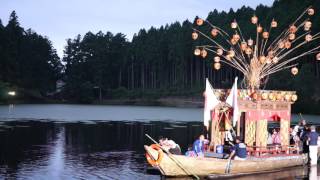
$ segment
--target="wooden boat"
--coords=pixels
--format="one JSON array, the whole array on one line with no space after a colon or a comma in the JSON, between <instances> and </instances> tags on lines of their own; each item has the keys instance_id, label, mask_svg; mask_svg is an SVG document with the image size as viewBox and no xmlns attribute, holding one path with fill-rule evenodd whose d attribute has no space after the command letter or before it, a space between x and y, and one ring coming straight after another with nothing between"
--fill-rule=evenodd
<instances>
[{"instance_id":1,"label":"wooden boat","mask_svg":"<svg viewBox=\"0 0 320 180\"><path fill-rule=\"evenodd\" d=\"M211 174L216 174L220 175L227 174L231 176L234 175L256 173L262 173L268 171L272 171L290 167L299 166L305 165L308 161L308 156L301 154L280 154L276 156L263 158L259 158L251 157L244 161L238 160L234 160L230 161L230 166L227 159L223 159L203 157L188 157L181 155L175 155L163 153L163 157L159 164L154 167L158 168L162 175L167 176L188 176L192 175L203 176L207 176ZM146 151L152 159L158 159L158 151L146 145L144 147ZM227 169L230 171L227 173Z\"/></svg>"}]
</instances>

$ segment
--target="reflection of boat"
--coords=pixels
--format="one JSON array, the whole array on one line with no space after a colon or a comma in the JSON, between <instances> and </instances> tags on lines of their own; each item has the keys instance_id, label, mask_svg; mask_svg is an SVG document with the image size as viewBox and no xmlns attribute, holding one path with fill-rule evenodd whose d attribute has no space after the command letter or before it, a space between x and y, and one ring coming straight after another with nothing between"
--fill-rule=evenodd
<instances>
[{"instance_id":1,"label":"reflection of boat","mask_svg":"<svg viewBox=\"0 0 320 180\"><path fill-rule=\"evenodd\" d=\"M190 175L207 176L211 174L220 174L218 175L228 174L229 176L242 174L249 173L253 173L257 172L262 173L266 171L271 171L289 167L300 166L306 164L308 159L307 156L298 154L294 155L278 155L273 157L263 158L255 158L253 157L245 161L232 160L229 166L227 159L209 158L200 158L188 157L181 155L175 155L163 153L163 157L158 166L157 167L164 176L186 176ZM146 152L154 159L158 159L158 151L154 150L149 146L145 146ZM225 172L229 169L229 173Z\"/></svg>"}]
</instances>

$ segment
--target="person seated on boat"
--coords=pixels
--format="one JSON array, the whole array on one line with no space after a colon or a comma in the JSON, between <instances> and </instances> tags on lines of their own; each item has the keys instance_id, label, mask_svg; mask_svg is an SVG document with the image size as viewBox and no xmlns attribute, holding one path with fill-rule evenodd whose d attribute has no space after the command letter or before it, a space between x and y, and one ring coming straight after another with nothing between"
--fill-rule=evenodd
<instances>
[{"instance_id":1,"label":"person seated on boat","mask_svg":"<svg viewBox=\"0 0 320 180\"><path fill-rule=\"evenodd\" d=\"M246 160L247 156L247 151L246 146L242 141L239 135L238 137L237 135L236 140L236 144L235 144L229 157L229 159L235 158L233 159L235 160Z\"/></svg>"},{"instance_id":2,"label":"person seated on boat","mask_svg":"<svg viewBox=\"0 0 320 180\"><path fill-rule=\"evenodd\" d=\"M272 137L272 143L276 145L277 145L281 144L280 133L275 129L273 129L272 134L273 132Z\"/></svg>"},{"instance_id":3,"label":"person seated on boat","mask_svg":"<svg viewBox=\"0 0 320 180\"><path fill-rule=\"evenodd\" d=\"M310 128L311 132L306 136L308 136L309 152L310 161L310 165L317 165L317 161L318 157L317 158L318 150L318 145L317 143L319 135L316 131L316 128L313 124Z\"/></svg>"},{"instance_id":4,"label":"person seated on boat","mask_svg":"<svg viewBox=\"0 0 320 180\"><path fill-rule=\"evenodd\" d=\"M196 157L197 155L193 150L193 149L192 145L189 145L188 150L185 154L186 156L191 157Z\"/></svg>"},{"instance_id":5,"label":"person seated on boat","mask_svg":"<svg viewBox=\"0 0 320 180\"><path fill-rule=\"evenodd\" d=\"M180 155L181 155L181 149L179 145L172 140L170 140L167 138L160 137L159 139L159 143L163 149L164 148L167 151L173 154Z\"/></svg>"},{"instance_id":6,"label":"person seated on boat","mask_svg":"<svg viewBox=\"0 0 320 180\"><path fill-rule=\"evenodd\" d=\"M199 137L200 138L196 140L193 144L193 150L197 155L198 156L204 156L205 147L206 146L204 145L209 143L209 141L205 139L204 135L200 135Z\"/></svg>"}]
</instances>

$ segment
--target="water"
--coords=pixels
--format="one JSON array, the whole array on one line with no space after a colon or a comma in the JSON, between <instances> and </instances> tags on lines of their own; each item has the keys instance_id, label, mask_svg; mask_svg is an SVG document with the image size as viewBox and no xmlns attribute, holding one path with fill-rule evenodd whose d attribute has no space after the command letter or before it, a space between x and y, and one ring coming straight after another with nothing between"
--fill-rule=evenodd
<instances>
[{"instance_id":1,"label":"water","mask_svg":"<svg viewBox=\"0 0 320 180\"><path fill-rule=\"evenodd\" d=\"M194 108L135 107L129 106L98 106L76 105L17 105L13 107L0 106L0 179L161 179L161 175L147 171L148 167L145 159L143 145L153 143L143 135L147 133L156 138L160 135L164 135L173 139L185 149L203 130L202 123L202 110ZM299 167L283 171L279 174L273 173L241 177L237 179L254 179L258 178L271 179L278 177L282 179L308 179L309 175L317 177L317 169L312 171L308 168ZM317 121L318 116L305 116L307 120Z\"/></svg>"}]
</instances>

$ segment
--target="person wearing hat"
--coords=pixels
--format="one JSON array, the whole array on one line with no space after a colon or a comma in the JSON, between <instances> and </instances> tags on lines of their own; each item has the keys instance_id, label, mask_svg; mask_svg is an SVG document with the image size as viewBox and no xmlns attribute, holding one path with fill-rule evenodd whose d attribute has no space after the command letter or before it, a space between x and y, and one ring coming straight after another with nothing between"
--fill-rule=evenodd
<instances>
[{"instance_id":1,"label":"person wearing hat","mask_svg":"<svg viewBox=\"0 0 320 180\"><path fill-rule=\"evenodd\" d=\"M236 139L236 144L235 144L233 149L230 155L229 159L233 158L234 156L234 160L246 160L247 156L247 154L246 145L244 144L239 136L237 136Z\"/></svg>"},{"instance_id":2,"label":"person wearing hat","mask_svg":"<svg viewBox=\"0 0 320 180\"><path fill-rule=\"evenodd\" d=\"M308 135L309 149L310 164L313 165L317 165L317 161L318 157L317 158L318 149L318 145L317 143L319 134L316 132L316 128L313 124L310 129L311 129L311 131Z\"/></svg>"}]
</instances>

